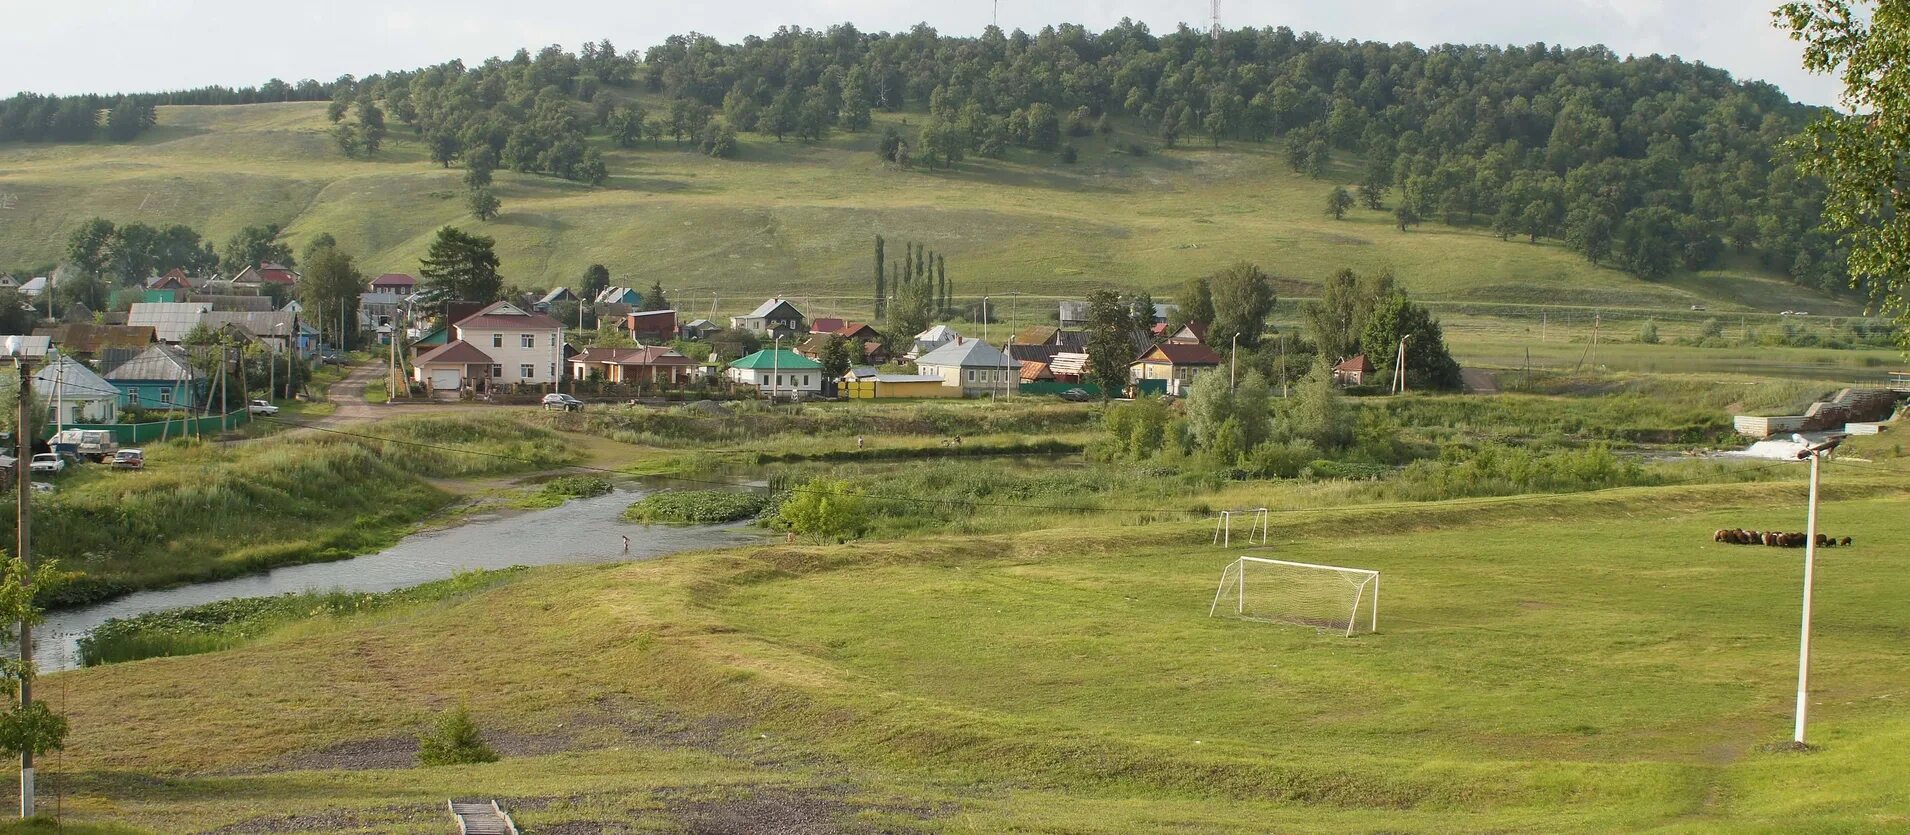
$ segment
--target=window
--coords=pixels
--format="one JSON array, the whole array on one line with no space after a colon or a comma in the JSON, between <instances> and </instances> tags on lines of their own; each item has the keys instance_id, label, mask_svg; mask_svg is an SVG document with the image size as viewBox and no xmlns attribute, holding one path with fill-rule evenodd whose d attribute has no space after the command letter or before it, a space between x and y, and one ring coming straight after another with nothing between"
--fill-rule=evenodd
<instances>
[{"instance_id":1,"label":"window","mask_svg":"<svg viewBox=\"0 0 1910 835\"><path fill-rule=\"evenodd\" d=\"M530 379L534 377L534 364L520 364L520 378L525 379Z\"/></svg>"},{"instance_id":2,"label":"window","mask_svg":"<svg viewBox=\"0 0 1910 835\"><path fill-rule=\"evenodd\" d=\"M553 379L557 376L557 366L554 362L550 366L550 373Z\"/></svg>"},{"instance_id":3,"label":"window","mask_svg":"<svg viewBox=\"0 0 1910 835\"><path fill-rule=\"evenodd\" d=\"M807 386L810 384L810 379L811 375L804 374L802 381L802 385Z\"/></svg>"},{"instance_id":4,"label":"window","mask_svg":"<svg viewBox=\"0 0 1910 835\"><path fill-rule=\"evenodd\" d=\"M172 391L169 389L162 388L158 390L158 402L164 405L170 405L172 402Z\"/></svg>"},{"instance_id":5,"label":"window","mask_svg":"<svg viewBox=\"0 0 1910 835\"><path fill-rule=\"evenodd\" d=\"M550 336L550 347L554 348L558 347L559 341L559 335L553 332Z\"/></svg>"},{"instance_id":6,"label":"window","mask_svg":"<svg viewBox=\"0 0 1910 835\"><path fill-rule=\"evenodd\" d=\"M490 376L495 379L501 379L503 376L503 365L492 365L491 368Z\"/></svg>"},{"instance_id":7,"label":"window","mask_svg":"<svg viewBox=\"0 0 1910 835\"><path fill-rule=\"evenodd\" d=\"M501 333L493 333L493 348L501 348L503 344L503 337Z\"/></svg>"},{"instance_id":8,"label":"window","mask_svg":"<svg viewBox=\"0 0 1910 835\"><path fill-rule=\"evenodd\" d=\"M522 348L534 348L535 346L534 334L520 334L520 344Z\"/></svg>"},{"instance_id":9,"label":"window","mask_svg":"<svg viewBox=\"0 0 1910 835\"><path fill-rule=\"evenodd\" d=\"M967 378L969 382L976 382L976 373L973 369L967 370Z\"/></svg>"},{"instance_id":10,"label":"window","mask_svg":"<svg viewBox=\"0 0 1910 835\"><path fill-rule=\"evenodd\" d=\"M783 385L783 376L780 374L775 375L774 385L779 386Z\"/></svg>"}]
</instances>

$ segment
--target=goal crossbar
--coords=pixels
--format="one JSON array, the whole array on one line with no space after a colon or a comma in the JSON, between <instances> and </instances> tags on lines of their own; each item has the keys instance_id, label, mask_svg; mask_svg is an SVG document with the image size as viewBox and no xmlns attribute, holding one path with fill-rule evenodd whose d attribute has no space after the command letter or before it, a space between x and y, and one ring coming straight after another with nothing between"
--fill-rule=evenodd
<instances>
[{"instance_id":1,"label":"goal crossbar","mask_svg":"<svg viewBox=\"0 0 1910 835\"><path fill-rule=\"evenodd\" d=\"M1243 556L1235 559L1224 568L1210 610L1210 618L1217 613L1219 604L1231 587L1235 594L1236 615L1253 620L1283 620L1305 623L1309 621L1291 616L1283 618L1254 617L1246 614L1247 602L1246 567L1251 564L1278 566L1309 571L1324 571L1348 577L1360 578L1357 582L1349 582L1352 594L1351 606L1346 617L1344 634L1349 637L1357 630L1361 606L1369 608L1368 631L1377 631L1380 582L1380 571L1258 557Z\"/></svg>"}]
</instances>

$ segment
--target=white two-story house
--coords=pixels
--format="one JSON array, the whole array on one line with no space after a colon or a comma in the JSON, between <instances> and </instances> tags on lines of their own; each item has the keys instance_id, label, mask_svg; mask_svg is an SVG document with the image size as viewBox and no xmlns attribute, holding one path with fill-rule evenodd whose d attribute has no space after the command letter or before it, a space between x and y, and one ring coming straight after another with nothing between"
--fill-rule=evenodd
<instances>
[{"instance_id":1,"label":"white two-story house","mask_svg":"<svg viewBox=\"0 0 1910 835\"><path fill-rule=\"evenodd\" d=\"M526 311L507 302L497 302L451 325L448 343L418 356L415 362L417 379L437 390L482 390L494 385L553 385L560 379L563 360L563 325L548 315Z\"/></svg>"}]
</instances>

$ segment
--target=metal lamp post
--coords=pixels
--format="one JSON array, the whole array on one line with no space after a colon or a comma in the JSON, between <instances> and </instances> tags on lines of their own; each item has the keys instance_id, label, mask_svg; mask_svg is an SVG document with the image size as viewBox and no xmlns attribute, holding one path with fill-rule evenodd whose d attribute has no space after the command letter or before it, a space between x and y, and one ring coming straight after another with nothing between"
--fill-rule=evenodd
<instances>
[{"instance_id":1,"label":"metal lamp post","mask_svg":"<svg viewBox=\"0 0 1910 835\"><path fill-rule=\"evenodd\" d=\"M1805 745L1808 708L1808 689L1817 512L1819 496L1820 461L1841 443L1840 438L1804 448L1797 453L1798 459L1808 459L1811 465L1810 476L1802 596L1799 655L1795 716L1794 743L1800 746Z\"/></svg>"},{"instance_id":2,"label":"metal lamp post","mask_svg":"<svg viewBox=\"0 0 1910 835\"><path fill-rule=\"evenodd\" d=\"M1406 386L1405 379L1405 348L1412 335L1408 334L1400 338L1396 359L1394 394L1403 394Z\"/></svg>"},{"instance_id":3,"label":"metal lamp post","mask_svg":"<svg viewBox=\"0 0 1910 835\"><path fill-rule=\"evenodd\" d=\"M1229 377L1230 385L1230 392L1237 389L1237 372L1238 331L1232 337L1230 343L1229 367L1230 373Z\"/></svg>"}]
</instances>

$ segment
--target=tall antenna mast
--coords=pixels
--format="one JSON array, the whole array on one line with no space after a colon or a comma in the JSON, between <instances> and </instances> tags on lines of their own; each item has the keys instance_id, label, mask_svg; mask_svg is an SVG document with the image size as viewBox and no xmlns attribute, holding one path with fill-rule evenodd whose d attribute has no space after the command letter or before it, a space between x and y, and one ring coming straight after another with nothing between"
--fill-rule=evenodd
<instances>
[{"instance_id":1,"label":"tall antenna mast","mask_svg":"<svg viewBox=\"0 0 1910 835\"><path fill-rule=\"evenodd\" d=\"M1211 16L1210 35L1214 42L1217 43L1221 40L1222 29L1220 19L1220 0L1212 0L1211 5Z\"/></svg>"},{"instance_id":2,"label":"tall antenna mast","mask_svg":"<svg viewBox=\"0 0 1910 835\"><path fill-rule=\"evenodd\" d=\"M991 20L991 24L994 28L999 29L999 0L993 0Z\"/></svg>"}]
</instances>

